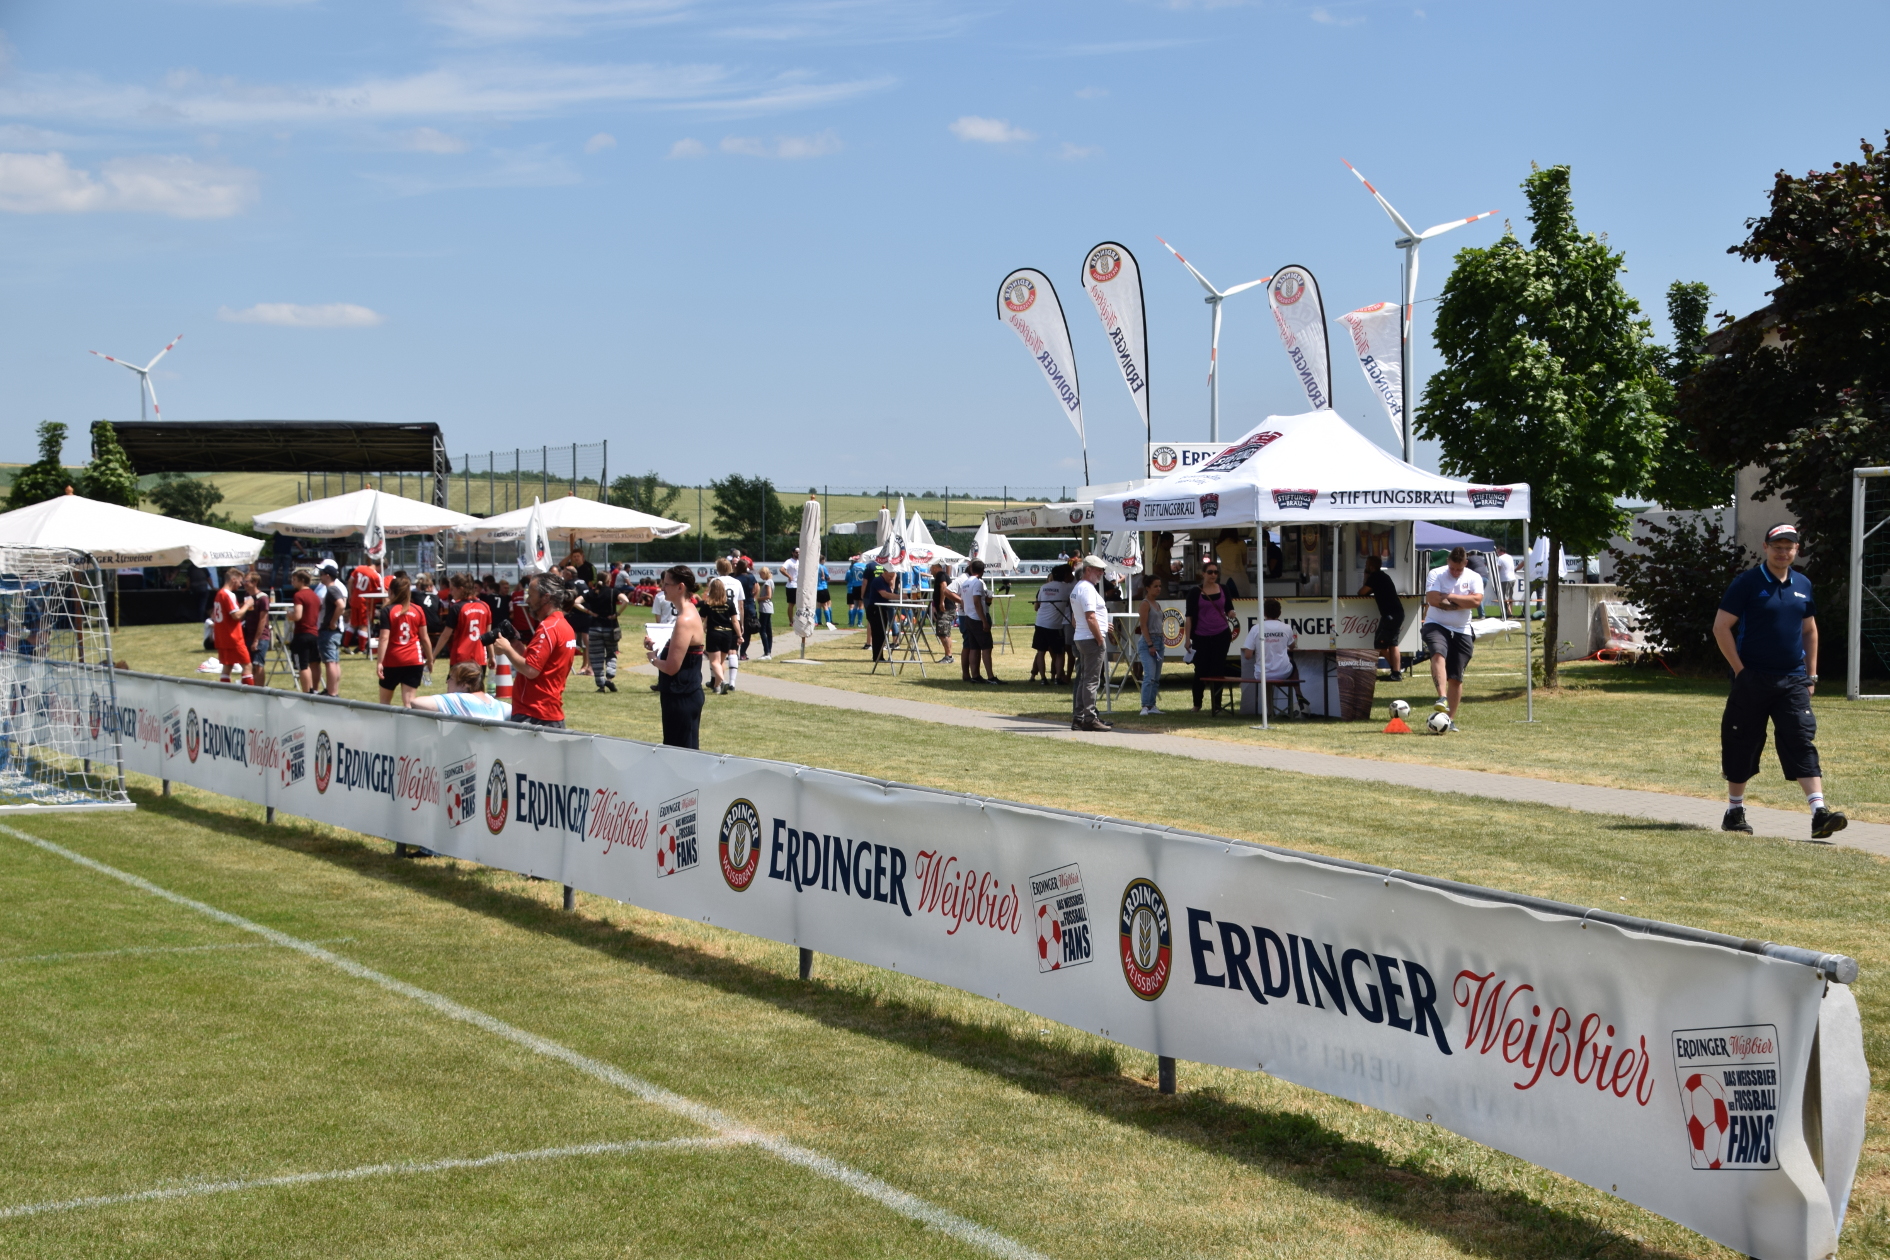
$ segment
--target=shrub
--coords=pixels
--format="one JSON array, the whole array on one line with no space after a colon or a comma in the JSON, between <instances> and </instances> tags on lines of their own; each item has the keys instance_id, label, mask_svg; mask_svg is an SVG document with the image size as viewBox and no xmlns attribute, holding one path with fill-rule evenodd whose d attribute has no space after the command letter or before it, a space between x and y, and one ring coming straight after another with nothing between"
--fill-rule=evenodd
<instances>
[{"instance_id":1,"label":"shrub","mask_svg":"<svg viewBox=\"0 0 1890 1260\"><path fill-rule=\"evenodd\" d=\"M1757 560L1711 518L1676 517L1666 524L1642 516L1634 523L1642 553L1628 554L1611 548L1618 581L1630 602L1639 606L1649 640L1660 644L1670 665L1707 673L1724 663L1711 632L1720 597L1733 579Z\"/></svg>"}]
</instances>

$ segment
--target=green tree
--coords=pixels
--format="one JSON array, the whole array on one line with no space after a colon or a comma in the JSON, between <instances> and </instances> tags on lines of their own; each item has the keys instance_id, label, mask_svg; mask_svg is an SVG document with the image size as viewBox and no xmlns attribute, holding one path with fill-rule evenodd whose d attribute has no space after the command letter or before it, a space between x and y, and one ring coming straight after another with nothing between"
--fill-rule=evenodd
<instances>
[{"instance_id":1,"label":"green tree","mask_svg":"<svg viewBox=\"0 0 1890 1260\"><path fill-rule=\"evenodd\" d=\"M1666 430L1649 481L1649 494L1664 507L1676 510L1695 510L1725 505L1733 496L1734 466L1703 454L1693 427L1679 421L1673 405L1669 406ZM1667 303L1674 344L1660 353L1662 375L1670 387L1670 404L1683 384L1708 361L1706 318L1713 294L1705 283L1676 281L1669 286Z\"/></svg>"},{"instance_id":2,"label":"green tree","mask_svg":"<svg viewBox=\"0 0 1890 1260\"><path fill-rule=\"evenodd\" d=\"M658 473L652 471L640 476L625 474L613 480L608 492L608 500L612 505L644 512L665 518L681 498L682 490L666 482Z\"/></svg>"},{"instance_id":3,"label":"green tree","mask_svg":"<svg viewBox=\"0 0 1890 1260\"><path fill-rule=\"evenodd\" d=\"M62 454L68 426L58 422L44 421L37 427L40 459L23 468L14 477L7 500L7 510L15 510L59 496L73 483L73 477L63 465Z\"/></svg>"},{"instance_id":4,"label":"green tree","mask_svg":"<svg viewBox=\"0 0 1890 1260\"><path fill-rule=\"evenodd\" d=\"M1614 500L1645 491L1665 429L1662 413L1667 387L1647 322L1619 282L1624 257L1576 226L1569 167L1535 168L1523 184L1534 230L1526 248L1509 229L1495 246L1461 250L1438 307L1435 338L1444 366L1429 379L1416 419L1420 435L1440 442L1444 471L1480 482L1529 482L1535 524L1551 540L1544 681L1553 685L1559 628L1556 592L1563 549L1596 552L1623 527L1626 515Z\"/></svg>"},{"instance_id":5,"label":"green tree","mask_svg":"<svg viewBox=\"0 0 1890 1260\"><path fill-rule=\"evenodd\" d=\"M1861 159L1800 177L1777 173L1767 214L1747 221L1748 238L1728 251L1748 261L1771 263L1778 281L1770 307L1719 329L1720 352L1687 379L1678 396L1678 415L1704 454L1734 466L1763 465L1762 497L1780 497L1800 522L1805 536L1804 564L1818 583L1827 640L1844 633L1848 552L1849 474L1854 467L1890 463L1890 210L1884 203L1890 180L1890 153L1861 141Z\"/></svg>"},{"instance_id":6,"label":"green tree","mask_svg":"<svg viewBox=\"0 0 1890 1260\"><path fill-rule=\"evenodd\" d=\"M136 508L142 499L137 474L116 436L115 427L108 421L97 421L92 427L93 459L80 474L79 493L98 501Z\"/></svg>"},{"instance_id":7,"label":"green tree","mask_svg":"<svg viewBox=\"0 0 1890 1260\"><path fill-rule=\"evenodd\" d=\"M801 505L789 507L779 496L769 478L732 475L709 483L714 496L713 516L717 537L760 559L767 557L770 539L779 548L790 548L796 544L783 539L798 537L803 509Z\"/></svg>"},{"instance_id":8,"label":"green tree","mask_svg":"<svg viewBox=\"0 0 1890 1260\"><path fill-rule=\"evenodd\" d=\"M168 472L159 475L157 484L146 495L165 515L199 524L234 530L235 526L228 516L214 513L215 506L223 500L223 493L213 482L196 479L180 473Z\"/></svg>"}]
</instances>

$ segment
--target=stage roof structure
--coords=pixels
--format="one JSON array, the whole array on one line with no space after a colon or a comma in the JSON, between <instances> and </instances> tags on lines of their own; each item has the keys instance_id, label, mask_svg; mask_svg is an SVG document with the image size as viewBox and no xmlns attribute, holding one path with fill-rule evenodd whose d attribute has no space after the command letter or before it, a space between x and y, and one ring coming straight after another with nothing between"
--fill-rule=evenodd
<instances>
[{"instance_id":1,"label":"stage roof structure","mask_svg":"<svg viewBox=\"0 0 1890 1260\"><path fill-rule=\"evenodd\" d=\"M187 472L415 472L445 475L451 472L440 427L432 423L383 423L344 421L222 420L113 422L117 437L138 473Z\"/></svg>"}]
</instances>

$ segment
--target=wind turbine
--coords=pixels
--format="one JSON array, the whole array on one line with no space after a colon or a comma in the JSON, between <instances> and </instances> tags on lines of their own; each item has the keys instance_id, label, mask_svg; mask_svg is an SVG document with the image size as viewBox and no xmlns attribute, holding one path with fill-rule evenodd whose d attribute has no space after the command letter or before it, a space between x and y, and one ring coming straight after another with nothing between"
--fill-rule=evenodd
<instances>
[{"instance_id":1,"label":"wind turbine","mask_svg":"<svg viewBox=\"0 0 1890 1260\"><path fill-rule=\"evenodd\" d=\"M1181 262L1209 294L1205 301L1211 307L1212 317L1209 381L1210 393L1210 441L1219 441L1218 372L1218 340L1221 327L1221 304L1225 299L1245 290L1268 283L1273 277L1267 276L1222 291L1217 289L1171 245L1158 236L1158 240Z\"/></svg>"},{"instance_id":2,"label":"wind turbine","mask_svg":"<svg viewBox=\"0 0 1890 1260\"><path fill-rule=\"evenodd\" d=\"M1415 441L1411 402L1413 375L1413 353L1412 332L1420 246L1423 241L1495 214L1496 210L1436 225L1420 233L1416 231L1371 183L1347 161L1346 165L1375 199L1403 234L1393 245L1404 252L1401 333L1402 408L1404 422L1404 458L1407 463L1414 463Z\"/></svg>"},{"instance_id":3,"label":"wind turbine","mask_svg":"<svg viewBox=\"0 0 1890 1260\"><path fill-rule=\"evenodd\" d=\"M150 377L151 369L180 341L183 334L180 333L145 365L141 367L95 350L89 352L110 362L116 363L137 374L140 380L140 420L145 419L145 395L149 392L151 411L161 419L161 413Z\"/></svg>"}]
</instances>

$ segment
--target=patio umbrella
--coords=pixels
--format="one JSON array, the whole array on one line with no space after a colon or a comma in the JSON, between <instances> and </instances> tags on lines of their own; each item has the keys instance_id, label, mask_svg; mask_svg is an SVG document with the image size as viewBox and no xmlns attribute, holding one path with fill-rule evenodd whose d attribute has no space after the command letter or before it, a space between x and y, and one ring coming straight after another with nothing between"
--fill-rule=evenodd
<instances>
[{"instance_id":1,"label":"patio umbrella","mask_svg":"<svg viewBox=\"0 0 1890 1260\"><path fill-rule=\"evenodd\" d=\"M188 561L203 568L250 564L259 556L264 541L220 529L87 498L69 493L0 515L0 546L67 548L89 554L101 567L169 566Z\"/></svg>"},{"instance_id":2,"label":"patio umbrella","mask_svg":"<svg viewBox=\"0 0 1890 1260\"><path fill-rule=\"evenodd\" d=\"M363 533L372 517L387 537L435 534L448 531L467 532L480 523L475 518L418 500L389 494L371 487L349 493L311 501L255 515L251 520L259 533L280 533L300 537L333 538Z\"/></svg>"},{"instance_id":3,"label":"patio umbrella","mask_svg":"<svg viewBox=\"0 0 1890 1260\"><path fill-rule=\"evenodd\" d=\"M796 602L792 616L792 630L801 640L801 659L806 660L806 641L814 633L817 617L817 575L821 564L821 505L818 499L810 498L804 506L799 545L799 579Z\"/></svg>"},{"instance_id":4,"label":"patio umbrella","mask_svg":"<svg viewBox=\"0 0 1890 1260\"><path fill-rule=\"evenodd\" d=\"M597 543L643 543L679 536L690 528L689 524L571 494L481 520L469 531L472 541L499 543L515 540L528 528L534 511L538 512L548 536L572 542L579 539Z\"/></svg>"}]
</instances>

